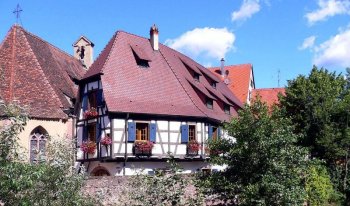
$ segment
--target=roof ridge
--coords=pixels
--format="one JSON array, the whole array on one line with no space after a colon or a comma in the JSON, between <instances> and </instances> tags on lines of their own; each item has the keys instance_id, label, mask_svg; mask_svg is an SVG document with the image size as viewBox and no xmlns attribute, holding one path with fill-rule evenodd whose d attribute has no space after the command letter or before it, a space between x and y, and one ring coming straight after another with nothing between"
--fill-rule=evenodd
<instances>
[{"instance_id":1,"label":"roof ridge","mask_svg":"<svg viewBox=\"0 0 350 206\"><path fill-rule=\"evenodd\" d=\"M183 84L181 82L177 74L172 67L165 56L161 50L160 48L159 50L160 54L161 54L169 67L176 78L177 80L180 84L182 88L190 99L197 109L201 112L207 117L209 117L205 112L201 110L194 100L193 100L191 96L185 88Z\"/></svg>"},{"instance_id":2,"label":"roof ridge","mask_svg":"<svg viewBox=\"0 0 350 206\"><path fill-rule=\"evenodd\" d=\"M110 52L114 49L117 39L118 41L118 32L120 31L118 31L113 35L112 39L114 38L110 51L108 53L108 57L107 55L106 59L103 64L101 68L101 72L103 72L104 67L106 64L108 60L109 62L110 57L112 52ZM106 46L107 48L108 43Z\"/></svg>"},{"instance_id":3,"label":"roof ridge","mask_svg":"<svg viewBox=\"0 0 350 206\"><path fill-rule=\"evenodd\" d=\"M252 63L243 63L239 64L236 64L224 65L224 67L239 66L248 65L253 66ZM213 67L207 67L207 69L216 69L220 68L220 66L217 66Z\"/></svg>"},{"instance_id":4,"label":"roof ridge","mask_svg":"<svg viewBox=\"0 0 350 206\"><path fill-rule=\"evenodd\" d=\"M41 65L40 64L40 63L31 46L26 36L27 35L23 35L25 39L25 41L27 45L28 46L30 51L34 58L36 63L40 68L40 70L38 70L42 75L43 79L49 87L49 91L50 90L52 91L54 96L56 98L56 102L58 100L60 108L61 107L63 107L63 104L57 94L54 88L52 88L52 86L46 76ZM23 28L22 30L19 30L23 32L24 32Z\"/></svg>"},{"instance_id":5,"label":"roof ridge","mask_svg":"<svg viewBox=\"0 0 350 206\"><path fill-rule=\"evenodd\" d=\"M274 87L270 88L262 88L252 89L255 90L273 90L282 89L286 89L283 87Z\"/></svg>"},{"instance_id":6,"label":"roof ridge","mask_svg":"<svg viewBox=\"0 0 350 206\"><path fill-rule=\"evenodd\" d=\"M46 41L40 37L26 30L22 27L17 25L17 28L18 26L21 30L27 34L32 36L32 37L37 39L38 40L43 42L44 43L49 45L56 50L57 50L62 53L69 57L76 59L78 61L75 57L67 52L66 52L59 48L47 41Z\"/></svg>"}]
</instances>

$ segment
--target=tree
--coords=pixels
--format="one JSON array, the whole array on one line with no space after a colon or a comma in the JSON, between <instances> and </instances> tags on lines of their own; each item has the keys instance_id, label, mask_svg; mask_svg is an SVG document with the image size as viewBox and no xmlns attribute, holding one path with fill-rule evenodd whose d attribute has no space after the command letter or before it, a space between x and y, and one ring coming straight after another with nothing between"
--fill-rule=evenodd
<instances>
[{"instance_id":1,"label":"tree","mask_svg":"<svg viewBox=\"0 0 350 206\"><path fill-rule=\"evenodd\" d=\"M349 85L345 78L341 75L337 75L335 72L331 73L322 68L320 69L314 66L309 76L299 76L295 79L288 82L285 95L280 98L281 105L286 115L291 118L296 127L295 132L303 136L299 141L299 145L310 148L310 154L312 158L317 158L325 160L332 176L332 180L338 190L347 193L348 201L350 196L348 164L349 166L350 139L349 120L350 110L350 100Z\"/></svg>"},{"instance_id":2,"label":"tree","mask_svg":"<svg viewBox=\"0 0 350 206\"><path fill-rule=\"evenodd\" d=\"M75 152L71 141L54 141L50 140L47 150L47 160L38 164L30 164L21 159L20 153L20 148L17 142L19 133L22 131L28 118L23 109L13 104L8 105L0 104L0 107L6 118L3 119L4 126L0 128L0 200L7 205L93 205L93 201L90 198L82 196L80 189L83 185L84 173L77 173L72 166L73 165Z\"/></svg>"},{"instance_id":3,"label":"tree","mask_svg":"<svg viewBox=\"0 0 350 206\"><path fill-rule=\"evenodd\" d=\"M231 199L225 202L226 205L302 205L305 200L306 196L303 180L304 180L307 162L307 153L306 149L294 145L300 137L293 133L294 129L289 119L282 116L280 111L276 107L269 111L268 107L258 99L249 106L240 111L238 117L233 119L226 127L230 136L234 137L234 139L221 139L210 143L211 161L213 164L228 165L224 171L213 174L206 178L202 186L210 188L207 192Z\"/></svg>"}]
</instances>

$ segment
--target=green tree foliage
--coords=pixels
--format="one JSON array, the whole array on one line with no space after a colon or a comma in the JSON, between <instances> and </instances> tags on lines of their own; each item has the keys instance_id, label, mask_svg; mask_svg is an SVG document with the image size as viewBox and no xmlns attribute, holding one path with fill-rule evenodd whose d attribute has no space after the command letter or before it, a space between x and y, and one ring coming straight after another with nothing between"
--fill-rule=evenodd
<instances>
[{"instance_id":1,"label":"green tree foliage","mask_svg":"<svg viewBox=\"0 0 350 206\"><path fill-rule=\"evenodd\" d=\"M38 164L30 164L21 158L21 153L20 148L17 142L19 133L23 130L27 120L27 117L23 109L15 105L8 105L0 104L1 112L7 116L1 122L5 125L0 128L0 200L7 205L92 205L92 201L88 198L83 197L80 193L80 189L83 183L84 175L76 173L73 166L75 152L70 141L49 141L47 152L47 157L46 161Z\"/></svg>"},{"instance_id":2,"label":"green tree foliage","mask_svg":"<svg viewBox=\"0 0 350 206\"><path fill-rule=\"evenodd\" d=\"M281 105L287 116L291 118L296 127L295 132L301 134L303 138L299 139L299 144L310 149L311 153L311 157L318 158L326 161L327 166L330 171L334 185L340 191L347 195L348 200L350 200L349 179L348 169L349 163L350 137L349 128L348 129L350 110L350 96L348 83L344 77L335 73L330 73L325 69L314 67L308 76L299 76L295 79L288 82L286 89L286 95L280 98Z\"/></svg>"},{"instance_id":3,"label":"green tree foliage","mask_svg":"<svg viewBox=\"0 0 350 206\"><path fill-rule=\"evenodd\" d=\"M307 172L307 174L305 184L307 195L307 199L308 205L313 206L318 206L329 205L331 201L333 201L337 198L331 181L330 176L328 173L327 168L317 161L313 162L315 163L309 165Z\"/></svg>"},{"instance_id":4,"label":"green tree foliage","mask_svg":"<svg viewBox=\"0 0 350 206\"><path fill-rule=\"evenodd\" d=\"M242 205L302 205L306 197L305 189L303 183L307 161L307 153L306 149L294 145L300 137L293 133L294 128L288 118L283 117L278 109L274 108L270 112L267 105L258 100L239 112L238 118L234 118L226 127L230 136L234 137L234 139L223 139L210 143L211 159L213 164L227 165L227 167L224 171L215 173L205 178L203 184L204 188L209 188L208 194L215 194L224 199L229 199L224 205Z\"/></svg>"}]
</instances>

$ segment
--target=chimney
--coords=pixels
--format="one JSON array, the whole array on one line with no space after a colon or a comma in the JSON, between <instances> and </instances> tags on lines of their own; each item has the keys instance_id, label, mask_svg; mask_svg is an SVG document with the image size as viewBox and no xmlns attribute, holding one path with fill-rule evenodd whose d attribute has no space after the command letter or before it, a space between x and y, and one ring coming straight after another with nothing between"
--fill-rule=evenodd
<instances>
[{"instance_id":1,"label":"chimney","mask_svg":"<svg viewBox=\"0 0 350 206\"><path fill-rule=\"evenodd\" d=\"M81 62L86 69L87 69L92 65L93 61L93 49L94 45L90 40L83 36L82 36L72 45L73 47L74 53L74 57L81 61Z\"/></svg>"},{"instance_id":2,"label":"chimney","mask_svg":"<svg viewBox=\"0 0 350 206\"><path fill-rule=\"evenodd\" d=\"M221 75L224 79L226 77L225 66L225 61L223 57L221 60L221 68L220 66L221 73Z\"/></svg>"},{"instance_id":3,"label":"chimney","mask_svg":"<svg viewBox=\"0 0 350 206\"><path fill-rule=\"evenodd\" d=\"M159 49L159 42L158 33L159 33L158 29L155 24L150 28L150 39L151 45L153 49L153 50L158 51Z\"/></svg>"}]
</instances>

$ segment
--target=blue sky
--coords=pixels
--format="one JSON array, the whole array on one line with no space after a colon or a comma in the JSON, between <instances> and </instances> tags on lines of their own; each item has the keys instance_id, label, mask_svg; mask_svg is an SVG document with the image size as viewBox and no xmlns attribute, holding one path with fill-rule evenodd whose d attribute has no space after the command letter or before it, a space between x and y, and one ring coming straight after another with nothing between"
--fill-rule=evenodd
<instances>
[{"instance_id":1,"label":"blue sky","mask_svg":"<svg viewBox=\"0 0 350 206\"><path fill-rule=\"evenodd\" d=\"M35 34L67 52L72 54L72 44L80 35L84 35L95 43L95 59L117 29L149 38L149 27L154 23L158 26L160 33L160 41L186 54L205 66L219 66L221 57L225 57L226 65L249 63L253 64L256 84L257 88L278 87L278 70L280 70L280 86L286 85L287 80L295 78L299 74L308 74L313 64L326 67L328 70L345 73L345 68L350 66L350 0L311 0L305 1L297 0L194 0L158 1L154 0L140 1L118 1L96 0L76 1L66 0L54 1L24 0L13 1L7 0L0 0L0 39L2 40L10 28L17 21L13 12L18 2L23 10L20 22L25 29Z\"/></svg>"}]
</instances>

